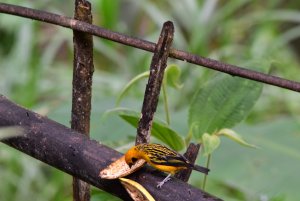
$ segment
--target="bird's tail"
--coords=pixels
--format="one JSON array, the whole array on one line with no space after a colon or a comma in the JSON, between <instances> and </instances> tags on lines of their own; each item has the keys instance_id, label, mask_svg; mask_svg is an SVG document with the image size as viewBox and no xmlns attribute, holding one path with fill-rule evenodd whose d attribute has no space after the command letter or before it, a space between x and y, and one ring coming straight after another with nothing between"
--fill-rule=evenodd
<instances>
[{"instance_id":1,"label":"bird's tail","mask_svg":"<svg viewBox=\"0 0 300 201\"><path fill-rule=\"evenodd\" d=\"M207 175L210 170L207 168L194 164L193 166L193 170L195 170L203 173Z\"/></svg>"}]
</instances>

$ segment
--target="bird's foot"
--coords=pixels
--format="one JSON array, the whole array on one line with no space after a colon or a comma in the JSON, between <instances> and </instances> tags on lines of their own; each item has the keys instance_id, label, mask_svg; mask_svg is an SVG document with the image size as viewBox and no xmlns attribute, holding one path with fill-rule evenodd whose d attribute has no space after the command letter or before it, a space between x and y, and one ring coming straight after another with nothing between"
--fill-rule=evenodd
<instances>
[{"instance_id":1,"label":"bird's foot","mask_svg":"<svg viewBox=\"0 0 300 201\"><path fill-rule=\"evenodd\" d=\"M171 179L171 174L170 174L160 182L158 183L157 188L161 188L165 183Z\"/></svg>"}]
</instances>

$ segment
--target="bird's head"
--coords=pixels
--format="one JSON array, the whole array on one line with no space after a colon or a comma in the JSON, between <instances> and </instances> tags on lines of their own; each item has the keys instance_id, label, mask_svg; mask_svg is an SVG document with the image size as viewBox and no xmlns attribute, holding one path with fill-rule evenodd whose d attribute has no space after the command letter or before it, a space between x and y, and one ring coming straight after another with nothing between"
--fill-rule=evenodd
<instances>
[{"instance_id":1,"label":"bird's head","mask_svg":"<svg viewBox=\"0 0 300 201\"><path fill-rule=\"evenodd\" d=\"M137 160L140 159L137 148L135 146L131 148L125 153L125 162L129 165L130 169L132 165L134 165Z\"/></svg>"}]
</instances>

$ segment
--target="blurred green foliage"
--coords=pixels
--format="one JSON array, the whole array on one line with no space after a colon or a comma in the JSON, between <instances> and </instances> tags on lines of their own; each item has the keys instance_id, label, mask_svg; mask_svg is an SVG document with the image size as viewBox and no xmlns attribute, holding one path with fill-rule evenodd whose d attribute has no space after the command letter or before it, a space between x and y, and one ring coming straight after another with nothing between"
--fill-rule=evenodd
<instances>
[{"instance_id":1,"label":"blurred green foliage","mask_svg":"<svg viewBox=\"0 0 300 201\"><path fill-rule=\"evenodd\" d=\"M171 20L175 25L174 47L225 62L254 69L258 67L270 68L270 74L299 81L300 27L300 2L288 0L271 0L261 1L239 0L224 1L212 0L169 0L165 1L149 0L140 1L128 0L93 0L94 24L119 32L155 42L164 21ZM223 142L211 161L211 172L206 190L210 193L226 200L270 200L274 201L299 200L300 196L298 192L300 161L299 105L300 97L297 93L271 86L265 85L262 94L247 119L235 128L245 139L261 148L257 150L246 149L227 140ZM72 50L72 30L1 13L0 25L0 92L23 106L34 110L68 126L71 114ZM95 73L93 83L93 98L91 132L91 137L124 152L134 141L135 129L114 115L102 118L106 111L115 107L116 98L128 81L149 68L152 53L146 52L98 38L94 38ZM71 185L71 177L0 143L0 201L15 200L59 200L63 201L72 200ZM181 67L181 80L184 85L181 89L168 89L169 108L171 116L170 126L178 133L186 135L189 131L188 126L188 107L196 90L215 75L214 71L192 65L185 62L170 59L169 63L173 63ZM39 1L4 0L3 2L44 10L72 17L74 1L43 0ZM142 81L133 86L121 103L123 107L131 108L136 111L140 111L146 81ZM113 200L109 195L93 190L93 200ZM202 176L196 173L192 177L190 183L200 187ZM157 110L157 116L164 120L164 107L161 103ZM199 163L203 162L204 158L200 156Z\"/></svg>"}]
</instances>

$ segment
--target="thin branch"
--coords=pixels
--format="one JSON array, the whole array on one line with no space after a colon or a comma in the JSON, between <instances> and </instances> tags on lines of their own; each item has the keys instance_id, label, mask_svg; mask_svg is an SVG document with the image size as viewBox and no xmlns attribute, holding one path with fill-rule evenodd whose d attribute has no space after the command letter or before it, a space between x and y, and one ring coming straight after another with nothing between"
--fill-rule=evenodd
<instances>
[{"instance_id":1,"label":"thin branch","mask_svg":"<svg viewBox=\"0 0 300 201\"><path fill-rule=\"evenodd\" d=\"M125 200L131 200L125 190L121 185L118 180L103 180L98 177L99 171L103 169L112 162L119 158L122 154L94 140L89 140L87 136L81 134L54 121L48 119L40 115L19 106L10 101L0 94L0 127L13 126L21 126L25 132L23 136L15 137L4 140L2 142L56 168L61 170L97 187L115 195ZM187 201L192 201L196 200L203 201L216 201L220 199L210 195L179 180L173 179L164 185L162 189L157 189L156 184L166 176L148 167L144 167L139 171L129 176L129 178L135 180L146 188L156 200L172 201L176 200Z\"/></svg>"},{"instance_id":2,"label":"thin branch","mask_svg":"<svg viewBox=\"0 0 300 201\"><path fill-rule=\"evenodd\" d=\"M173 23L168 21L169 22L164 23L160 36L155 49L154 55L153 55L150 67L150 73L146 87L142 109L142 114L138 126L137 131L136 144L149 143L150 139L150 133L153 119L158 103L159 96L163 79L165 69L167 65L167 61L169 54L170 48L172 44L174 33L174 28Z\"/></svg>"},{"instance_id":3,"label":"thin branch","mask_svg":"<svg viewBox=\"0 0 300 201\"><path fill-rule=\"evenodd\" d=\"M200 149L201 144L196 144L190 143L187 149L187 150L184 155L192 164L194 164L197 158L198 153ZM192 172L192 169L188 169L178 172L175 176L175 177L185 182L189 182L188 181Z\"/></svg>"},{"instance_id":4,"label":"thin branch","mask_svg":"<svg viewBox=\"0 0 300 201\"><path fill-rule=\"evenodd\" d=\"M76 20L72 18L43 11L38 10L24 7L18 6L2 3L0 3L0 13L5 13L24 17L61 26L75 30L87 33L104 38L110 40L141 49L152 52L154 52L155 48L155 43L150 42L136 38L127 36L120 33L110 31L100 27L84 22Z\"/></svg>"},{"instance_id":5,"label":"thin branch","mask_svg":"<svg viewBox=\"0 0 300 201\"><path fill-rule=\"evenodd\" d=\"M73 39L74 45L74 60L73 65L72 104L72 111L71 128L85 135L89 136L90 126L91 105L92 87L92 77L94 69L93 62L93 38L90 34L74 30L74 35ZM73 176L73 201L90 201L90 186L88 183L84 182L77 178ZM91 5L88 1L75 0L75 10L74 19L79 20L92 24L92 20Z\"/></svg>"},{"instance_id":6,"label":"thin branch","mask_svg":"<svg viewBox=\"0 0 300 201\"><path fill-rule=\"evenodd\" d=\"M145 50L150 52L154 52L155 48L155 43L140 39L128 36L115 32L110 31L97 26L93 25L83 22L75 20L71 18L47 12L23 7L0 3L0 12L24 17L58 25L87 33L130 46ZM206 58L186 52L179 50L171 49L169 56L174 58L198 65L219 71L233 75L257 81L287 89L294 91L300 92L300 83L298 82L285 79L276 76L272 76L267 74L254 71L233 65L228 64L217 61L212 59Z\"/></svg>"},{"instance_id":7,"label":"thin branch","mask_svg":"<svg viewBox=\"0 0 300 201\"><path fill-rule=\"evenodd\" d=\"M206 168L209 168L210 164L211 156L213 155L209 154L207 158L206 164ZM207 180L207 175L204 175L204 180L203 181L202 188L205 189Z\"/></svg>"}]
</instances>

